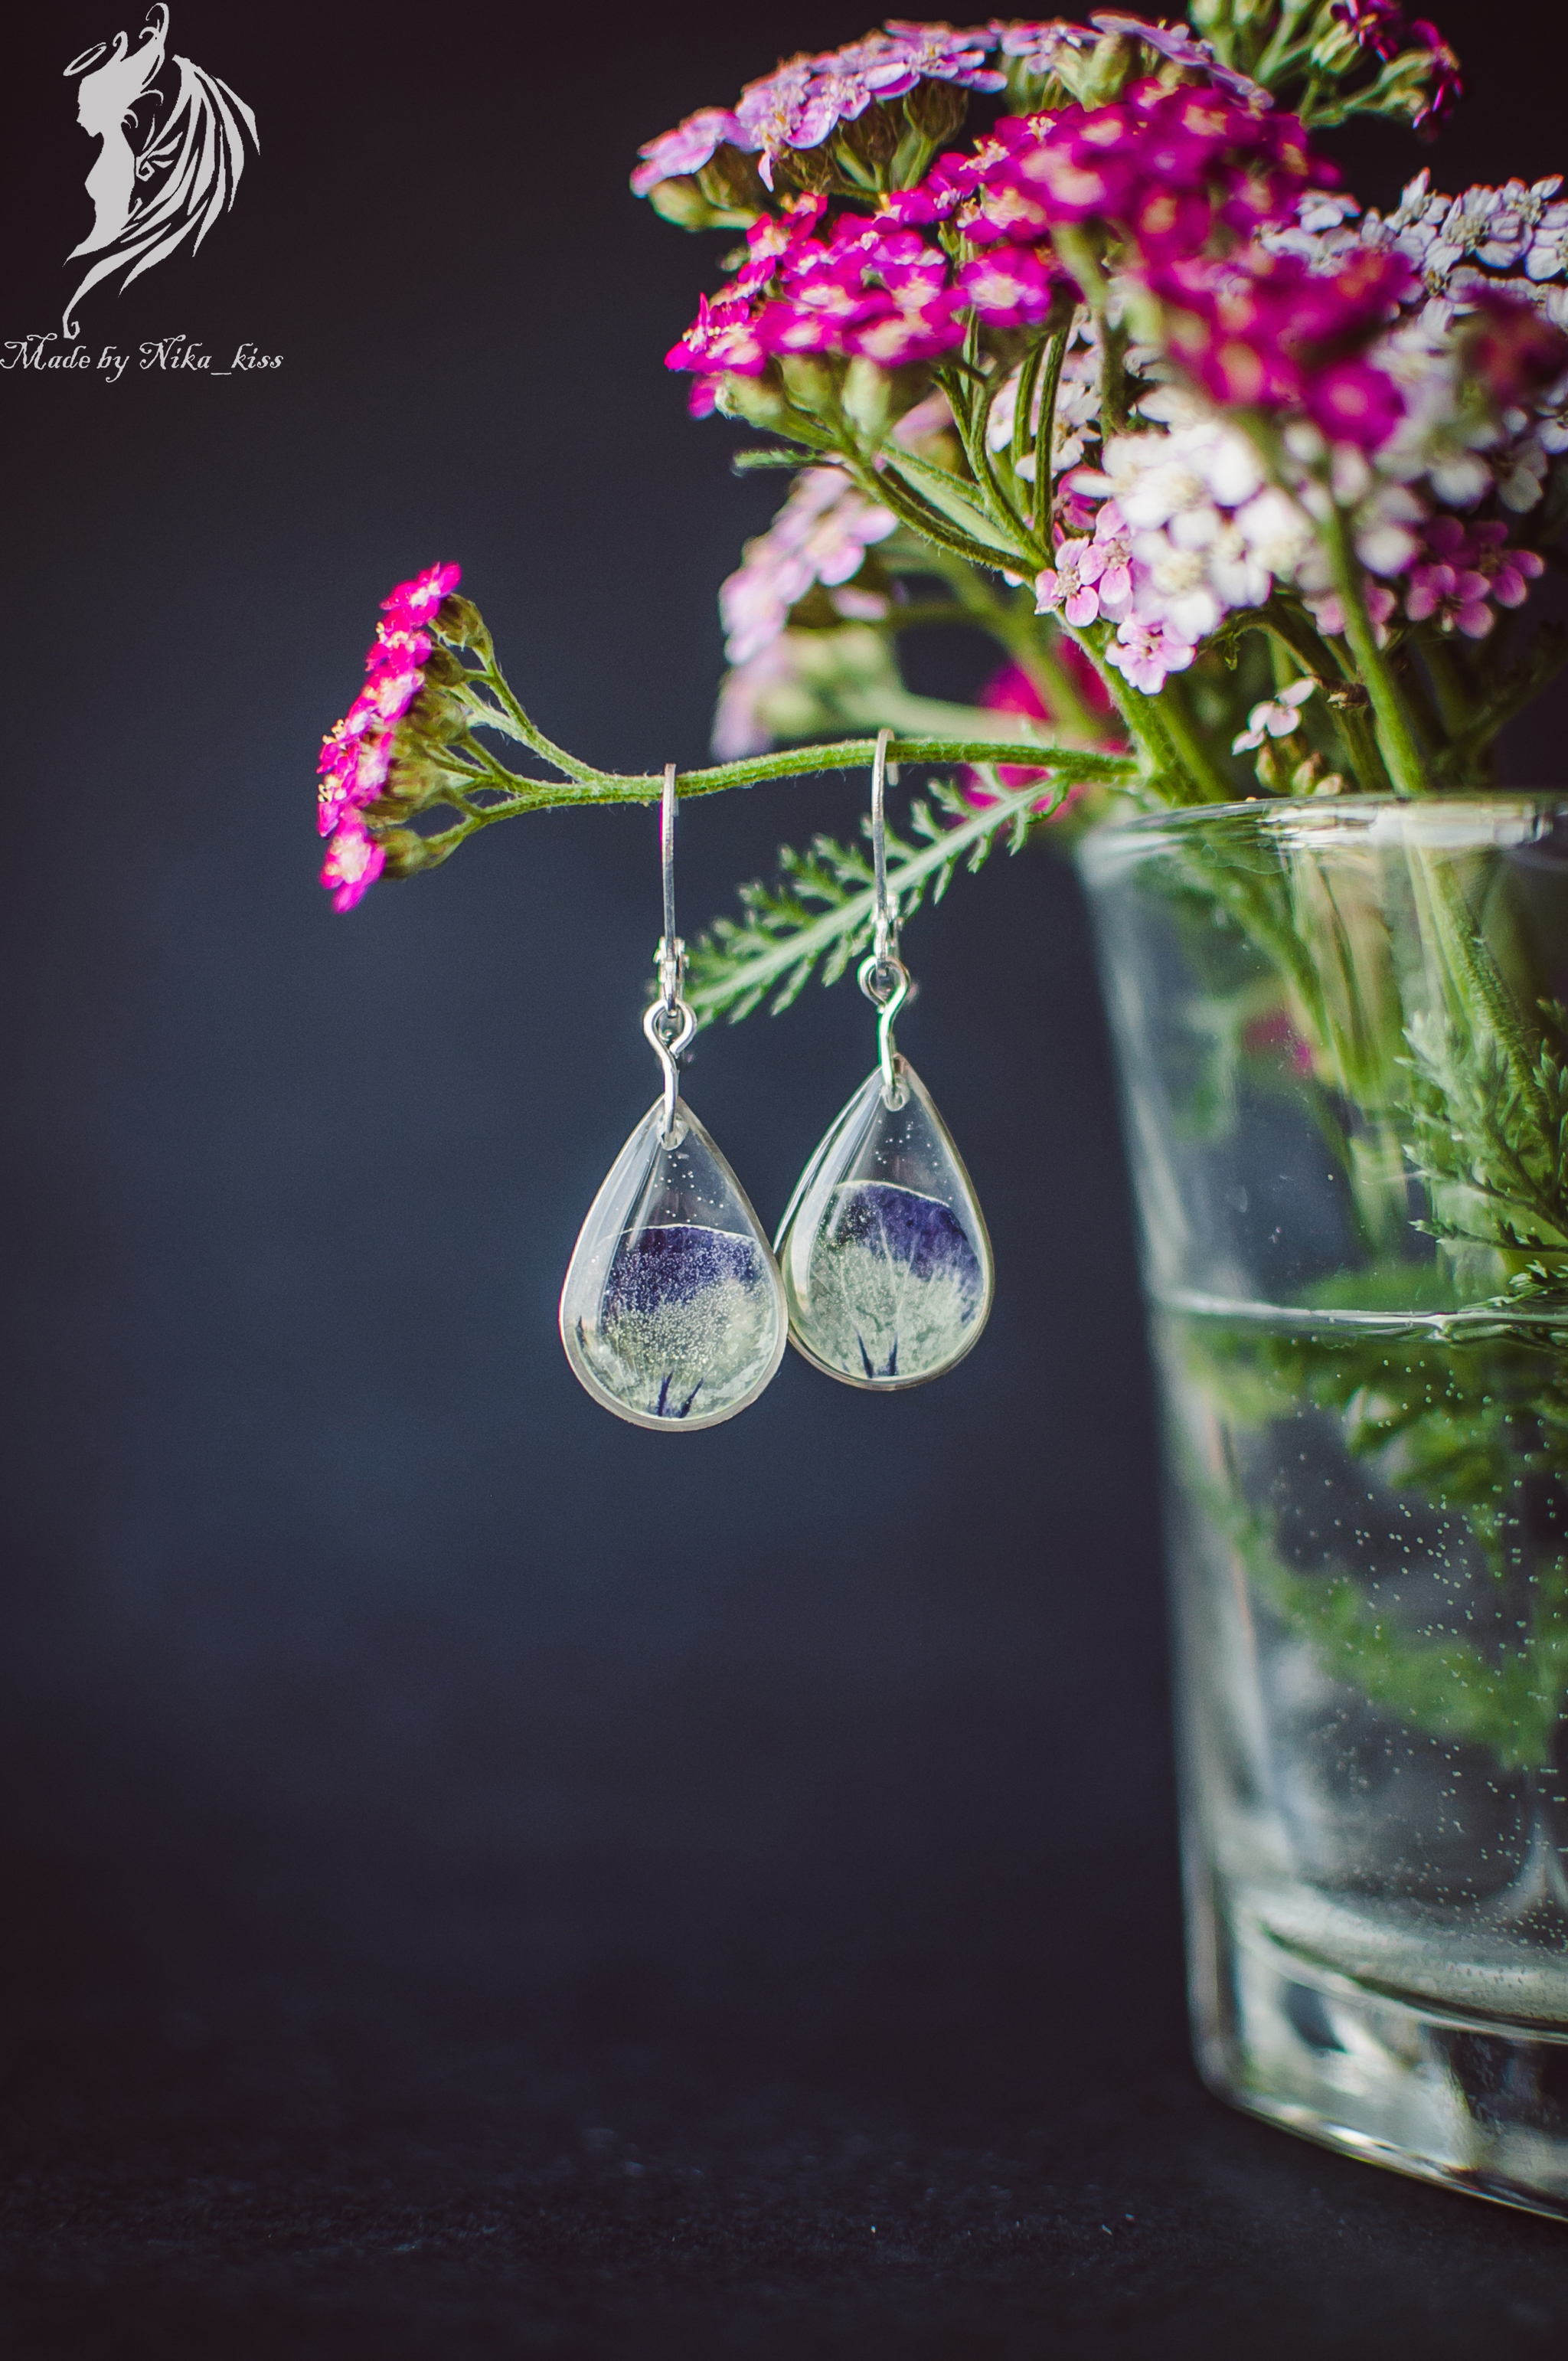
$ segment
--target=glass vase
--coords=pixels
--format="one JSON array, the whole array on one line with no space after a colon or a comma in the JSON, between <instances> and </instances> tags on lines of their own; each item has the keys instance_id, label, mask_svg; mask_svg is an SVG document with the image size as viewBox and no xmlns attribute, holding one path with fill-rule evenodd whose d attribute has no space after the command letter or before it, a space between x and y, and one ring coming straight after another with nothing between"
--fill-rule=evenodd
<instances>
[{"instance_id":1,"label":"glass vase","mask_svg":"<svg viewBox=\"0 0 1568 2361\"><path fill-rule=\"evenodd\" d=\"M1568 2219L1568 799L1436 796L1416 803L1354 798L1185 809L1099 829L1082 850L1119 1063L1163 1413L1176 1647L1191 2004L1198 2063L1212 2089L1242 2107L1360 2158Z\"/></svg>"}]
</instances>

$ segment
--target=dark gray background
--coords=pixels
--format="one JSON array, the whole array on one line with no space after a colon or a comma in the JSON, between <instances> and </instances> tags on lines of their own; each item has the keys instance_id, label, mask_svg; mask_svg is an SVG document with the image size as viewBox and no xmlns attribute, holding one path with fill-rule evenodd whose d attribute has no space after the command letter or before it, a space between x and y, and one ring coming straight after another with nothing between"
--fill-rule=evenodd
<instances>
[{"instance_id":1,"label":"dark gray background","mask_svg":"<svg viewBox=\"0 0 1568 2361\"><path fill-rule=\"evenodd\" d=\"M792 1356L756 1410L700 1440L648 1436L594 1410L560 1355L554 1303L578 1221L656 1080L637 1021L658 917L652 815L591 812L518 822L340 919L315 889L311 772L389 583L437 557L459 557L523 698L559 741L622 768L701 762L721 651L713 594L780 488L729 477L729 428L691 424L662 360L722 249L680 236L624 193L636 143L773 62L865 29L860 13L810 4L759 20L705 5L620 17L476 5L456 15L176 0L172 38L257 108L263 151L205 248L82 309L88 346L175 334L284 356L265 376L3 377L8 600L5 899L7 1390L3 1692L8 2349L17 2355L926 2354L1185 2351L1265 2329L1274 2352L1548 2344L1568 2317L1561 2233L1384 2180L1245 2125L1204 2099L1186 2066L1151 1412L1108 1059L1075 885L1048 854L998 860L906 936L924 992L902 1035L954 1128L992 1226L1000 1288L984 1344L941 1385L887 1401L831 1386ZM687 1090L769 1221L873 1047L859 996L814 991L784 1018L703 1037ZM10 33L4 337L56 324L90 158L61 64L132 17L70 0ZM1448 11L1476 97L1434 160L1443 186L1564 158L1562 28L1475 1ZM695 925L791 840L856 822L861 778L708 801L683 830L682 912ZM1520 734L1519 781L1562 778L1557 718ZM923 653L922 685L959 694L980 675L959 644ZM1420 153L1391 137L1362 188L1387 198Z\"/></svg>"}]
</instances>

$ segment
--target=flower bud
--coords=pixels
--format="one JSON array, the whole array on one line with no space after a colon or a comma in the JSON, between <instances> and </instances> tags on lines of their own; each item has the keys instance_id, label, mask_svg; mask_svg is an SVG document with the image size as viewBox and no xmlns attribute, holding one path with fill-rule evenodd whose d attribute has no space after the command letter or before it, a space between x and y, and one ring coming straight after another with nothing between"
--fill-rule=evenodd
<instances>
[{"instance_id":1,"label":"flower bud","mask_svg":"<svg viewBox=\"0 0 1568 2361\"><path fill-rule=\"evenodd\" d=\"M850 364L843 384L842 401L845 412L868 442L875 445L883 441L891 417L894 386L893 374L864 357L856 357Z\"/></svg>"},{"instance_id":2,"label":"flower bud","mask_svg":"<svg viewBox=\"0 0 1568 2361\"><path fill-rule=\"evenodd\" d=\"M1103 35L1088 54L1062 50L1056 71L1073 96L1087 109L1095 109L1117 99L1133 68L1135 54L1133 45L1119 35Z\"/></svg>"},{"instance_id":3,"label":"flower bud","mask_svg":"<svg viewBox=\"0 0 1568 2361\"><path fill-rule=\"evenodd\" d=\"M715 213L717 225L746 227L770 208L771 198L762 181L755 156L742 152L728 142L721 142L696 176L700 191Z\"/></svg>"},{"instance_id":4,"label":"flower bud","mask_svg":"<svg viewBox=\"0 0 1568 2361\"><path fill-rule=\"evenodd\" d=\"M749 225L753 215L738 216L732 210L710 203L696 177L683 175L656 182L649 193L649 202L655 213L676 226L694 231L710 228Z\"/></svg>"},{"instance_id":5,"label":"flower bud","mask_svg":"<svg viewBox=\"0 0 1568 2361\"><path fill-rule=\"evenodd\" d=\"M904 111L910 124L928 141L939 145L948 140L963 123L967 110L967 96L964 90L945 82L924 80L904 98Z\"/></svg>"},{"instance_id":6,"label":"flower bud","mask_svg":"<svg viewBox=\"0 0 1568 2361\"><path fill-rule=\"evenodd\" d=\"M1349 71L1360 58L1362 46L1360 38L1351 26L1331 16L1329 22L1310 52L1310 63L1320 71L1337 74Z\"/></svg>"},{"instance_id":7,"label":"flower bud","mask_svg":"<svg viewBox=\"0 0 1568 2361\"><path fill-rule=\"evenodd\" d=\"M443 639L460 646L472 647L488 658L493 650L490 637L478 610L470 600L454 592L444 599L434 620L433 627Z\"/></svg>"},{"instance_id":8,"label":"flower bud","mask_svg":"<svg viewBox=\"0 0 1568 2361\"><path fill-rule=\"evenodd\" d=\"M405 733L426 743L446 743L466 734L472 718L466 702L445 688L427 686L417 694L400 727L400 740Z\"/></svg>"},{"instance_id":9,"label":"flower bud","mask_svg":"<svg viewBox=\"0 0 1568 2361\"><path fill-rule=\"evenodd\" d=\"M851 158L873 168L887 166L898 148L903 127L896 109L888 104L873 104L857 119L839 124L833 144Z\"/></svg>"},{"instance_id":10,"label":"flower bud","mask_svg":"<svg viewBox=\"0 0 1568 2361\"><path fill-rule=\"evenodd\" d=\"M439 645L432 649L423 667L426 681L445 687L459 687L468 677L468 669L450 649Z\"/></svg>"},{"instance_id":11,"label":"flower bud","mask_svg":"<svg viewBox=\"0 0 1568 2361\"><path fill-rule=\"evenodd\" d=\"M783 428L789 416L790 404L772 371L754 378L730 372L718 377L716 391L716 407L722 415L740 418L758 427Z\"/></svg>"},{"instance_id":12,"label":"flower bud","mask_svg":"<svg viewBox=\"0 0 1568 2361\"><path fill-rule=\"evenodd\" d=\"M833 407L844 375L844 364L817 354L790 354L781 357L780 370L791 401L797 409L812 414Z\"/></svg>"},{"instance_id":13,"label":"flower bud","mask_svg":"<svg viewBox=\"0 0 1568 2361\"><path fill-rule=\"evenodd\" d=\"M1463 324L1457 340L1464 375L1483 382L1496 405L1506 410L1546 390L1568 370L1568 337L1536 313L1533 305L1490 288L1474 296L1474 316Z\"/></svg>"},{"instance_id":14,"label":"flower bud","mask_svg":"<svg viewBox=\"0 0 1568 2361\"><path fill-rule=\"evenodd\" d=\"M378 840L385 857L383 873L386 876L401 878L414 873L424 865L428 858L426 840L416 832L405 828L394 828L385 831Z\"/></svg>"},{"instance_id":15,"label":"flower bud","mask_svg":"<svg viewBox=\"0 0 1568 2361\"><path fill-rule=\"evenodd\" d=\"M374 809L390 818L424 806L452 780L462 776L433 755L415 740L400 736L383 786L381 801Z\"/></svg>"}]
</instances>

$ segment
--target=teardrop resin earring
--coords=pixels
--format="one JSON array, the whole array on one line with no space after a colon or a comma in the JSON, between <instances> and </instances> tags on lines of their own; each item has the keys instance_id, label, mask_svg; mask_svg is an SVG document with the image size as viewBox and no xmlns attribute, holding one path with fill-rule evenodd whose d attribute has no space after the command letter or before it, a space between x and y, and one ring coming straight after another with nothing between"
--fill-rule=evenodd
<instances>
[{"instance_id":1,"label":"teardrop resin earring","mask_svg":"<svg viewBox=\"0 0 1568 2361\"><path fill-rule=\"evenodd\" d=\"M787 1315L778 1268L746 1195L721 1152L678 1094L676 1060L696 1031L696 1017L683 997L685 950L674 932L674 858L676 773L674 763L665 772L661 829L665 926L656 956L661 994L644 1017L644 1030L663 1068L663 1091L625 1144L594 1201L571 1257L560 1303L560 1333L573 1371L598 1403L634 1424L660 1431L691 1432L718 1423L751 1405L780 1366L787 1336Z\"/></svg>"},{"instance_id":2,"label":"teardrop resin earring","mask_svg":"<svg viewBox=\"0 0 1568 2361\"><path fill-rule=\"evenodd\" d=\"M875 882L875 947L858 971L861 987L879 1012L879 1063L832 1125L796 1186L776 1241L794 1345L812 1365L845 1383L884 1392L924 1383L953 1367L978 1340L992 1305L994 1269L985 1224L958 1150L926 1088L894 1044L894 1023L909 992L909 975L897 956L896 912L887 895L883 810L888 730L879 734L872 776L872 834Z\"/></svg>"}]
</instances>

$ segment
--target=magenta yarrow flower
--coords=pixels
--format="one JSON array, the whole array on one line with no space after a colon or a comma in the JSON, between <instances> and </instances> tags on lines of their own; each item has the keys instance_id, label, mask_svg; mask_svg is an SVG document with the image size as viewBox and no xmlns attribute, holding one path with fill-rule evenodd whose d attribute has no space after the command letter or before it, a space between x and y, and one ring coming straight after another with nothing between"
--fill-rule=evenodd
<instances>
[{"instance_id":1,"label":"magenta yarrow flower","mask_svg":"<svg viewBox=\"0 0 1568 2361\"><path fill-rule=\"evenodd\" d=\"M381 605L394 629L411 629L433 618L444 599L455 589L461 578L461 568L458 565L435 565L410 581L397 586Z\"/></svg>"},{"instance_id":2,"label":"magenta yarrow flower","mask_svg":"<svg viewBox=\"0 0 1568 2361\"><path fill-rule=\"evenodd\" d=\"M358 814L351 814L338 827L327 851L319 878L323 886L332 892L334 910L342 913L355 907L385 868L385 850L372 839Z\"/></svg>"},{"instance_id":3,"label":"magenta yarrow flower","mask_svg":"<svg viewBox=\"0 0 1568 2361\"><path fill-rule=\"evenodd\" d=\"M1199 258L1146 267L1142 275L1164 305L1173 356L1212 397L1228 406L1301 409L1330 440L1374 451L1387 442L1403 415L1404 402L1391 378L1360 357L1415 286L1410 266L1402 254L1360 246L1327 269L1314 269L1300 256L1254 247L1221 262Z\"/></svg>"},{"instance_id":4,"label":"magenta yarrow flower","mask_svg":"<svg viewBox=\"0 0 1568 2361\"><path fill-rule=\"evenodd\" d=\"M1400 51L1406 37L1405 11L1397 0L1333 0L1330 16L1350 32L1359 46L1386 63Z\"/></svg>"},{"instance_id":5,"label":"magenta yarrow flower","mask_svg":"<svg viewBox=\"0 0 1568 2361\"><path fill-rule=\"evenodd\" d=\"M1036 325L1047 318L1058 288L1073 283L1051 256L1025 247L1005 246L994 248L965 266L958 275L957 286L981 319L1000 328Z\"/></svg>"},{"instance_id":6,"label":"magenta yarrow flower","mask_svg":"<svg viewBox=\"0 0 1568 2361\"><path fill-rule=\"evenodd\" d=\"M1262 222L1294 223L1302 192L1334 177L1310 155L1298 120L1245 105L1214 86L1164 87L1155 79L1137 83L1114 106L1004 119L970 157L941 157L920 189L892 193L872 217L845 213L828 224L822 198L790 201L782 219L757 223L748 236L747 257L730 289L700 303L697 319L667 356L667 366L698 376L761 374L771 354L862 355L886 367L935 358L959 344L967 311L1001 328L1036 325L1048 314L1054 288L1069 282L1050 244L1053 228L1099 218L1135 243L1150 267L1199 272L1191 291L1199 310L1213 311L1215 266L1197 260L1217 225L1245 236ZM822 60L794 60L748 93L757 130L764 100L798 145L815 125L805 115ZM1289 399L1301 391L1299 365L1270 384L1256 355L1280 324L1252 291L1252 344L1237 341L1226 379L1244 382L1243 399ZM919 53L931 71L973 80L991 39L942 28ZM918 233L954 214L970 242L987 249L952 278L947 254ZM1375 386L1336 384L1331 390L1346 413L1381 420L1389 404ZM895 60L880 36L853 53L854 71L883 78ZM1387 257L1369 267L1388 276L1407 267ZM911 29L895 20L888 40L915 40ZM1342 355L1326 347L1310 357L1316 368ZM1345 345L1343 300L1331 326ZM715 400L699 393L692 407L706 414ZM1193 342L1204 343L1208 325L1197 318Z\"/></svg>"},{"instance_id":7,"label":"magenta yarrow flower","mask_svg":"<svg viewBox=\"0 0 1568 2361\"><path fill-rule=\"evenodd\" d=\"M1431 132L1453 109L1463 95L1464 87L1459 59L1431 21L1419 19L1411 21L1409 37L1414 45L1428 51L1432 59L1431 78L1423 104L1412 119L1413 128Z\"/></svg>"},{"instance_id":8,"label":"magenta yarrow flower","mask_svg":"<svg viewBox=\"0 0 1568 2361\"><path fill-rule=\"evenodd\" d=\"M1568 371L1568 336L1541 315L1531 302L1508 292L1505 288L1477 280L1463 290L1466 312L1464 347L1466 363L1481 378L1499 408L1513 408L1554 386Z\"/></svg>"},{"instance_id":9,"label":"magenta yarrow flower","mask_svg":"<svg viewBox=\"0 0 1568 2361\"><path fill-rule=\"evenodd\" d=\"M1456 519L1438 519L1429 530L1429 543L1440 553L1450 550L1452 556L1439 555L1435 562L1412 568L1405 592L1405 611L1412 621L1436 620L1444 633L1456 629L1474 640L1486 636L1494 626L1495 613L1487 602L1488 577L1467 564L1467 536Z\"/></svg>"},{"instance_id":10,"label":"magenta yarrow flower","mask_svg":"<svg viewBox=\"0 0 1568 2361\"><path fill-rule=\"evenodd\" d=\"M366 659L366 683L345 717L326 734L318 765L318 829L332 840L321 882L334 890L334 908L352 908L381 871L385 856L370 836L360 814L378 798L386 784L396 748L397 727L422 687L433 641L422 625L433 620L461 580L460 566L438 564L395 588L382 603L383 615Z\"/></svg>"},{"instance_id":11,"label":"magenta yarrow flower","mask_svg":"<svg viewBox=\"0 0 1568 2361\"><path fill-rule=\"evenodd\" d=\"M1546 562L1536 551L1507 546L1507 525L1496 521L1470 525L1467 535L1457 519L1437 518L1428 529L1427 539L1438 555L1456 563L1452 528L1466 539L1463 563L1486 579L1490 598L1509 609L1522 606L1529 595L1529 583L1543 575Z\"/></svg>"}]
</instances>

